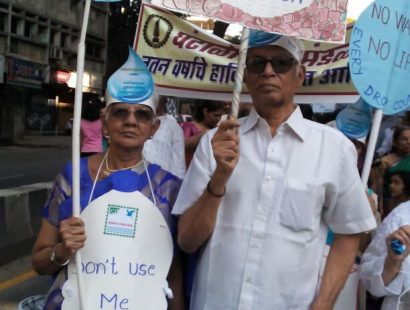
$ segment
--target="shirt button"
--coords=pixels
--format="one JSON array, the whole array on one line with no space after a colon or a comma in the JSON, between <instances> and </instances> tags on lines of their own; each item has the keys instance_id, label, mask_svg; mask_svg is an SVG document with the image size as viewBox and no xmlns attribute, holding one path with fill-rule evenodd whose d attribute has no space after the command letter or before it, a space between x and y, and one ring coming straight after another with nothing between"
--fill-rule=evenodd
<instances>
[{"instance_id":1,"label":"shirt button","mask_svg":"<svg viewBox=\"0 0 410 310\"><path fill-rule=\"evenodd\" d=\"M266 175L266 179L270 181L271 179L272 181L272 176L268 175L267 177Z\"/></svg>"},{"instance_id":2,"label":"shirt button","mask_svg":"<svg viewBox=\"0 0 410 310\"><path fill-rule=\"evenodd\" d=\"M247 283L251 283L252 282L252 278L251 277L247 277L246 280Z\"/></svg>"}]
</instances>

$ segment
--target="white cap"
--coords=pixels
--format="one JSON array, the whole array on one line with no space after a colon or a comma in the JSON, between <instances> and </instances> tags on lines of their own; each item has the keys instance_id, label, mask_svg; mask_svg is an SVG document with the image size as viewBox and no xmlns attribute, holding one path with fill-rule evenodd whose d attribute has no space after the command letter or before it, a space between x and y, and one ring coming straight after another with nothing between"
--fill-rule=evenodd
<instances>
[{"instance_id":1,"label":"white cap","mask_svg":"<svg viewBox=\"0 0 410 310\"><path fill-rule=\"evenodd\" d=\"M155 114L158 98L154 91L154 82L151 74L144 62L133 49L129 47L129 56L126 62L115 72L111 75L107 83L107 87L105 95L106 104L107 108L110 104L116 103L141 104L150 107Z\"/></svg>"},{"instance_id":2,"label":"white cap","mask_svg":"<svg viewBox=\"0 0 410 310\"><path fill-rule=\"evenodd\" d=\"M249 38L248 49L257 47L272 46L276 46L280 47L284 49L288 52L300 63L302 59L304 53L304 49L302 41L296 38L292 37L283 36L278 34L273 33L269 33L254 29L250 29L250 34Z\"/></svg>"}]
</instances>

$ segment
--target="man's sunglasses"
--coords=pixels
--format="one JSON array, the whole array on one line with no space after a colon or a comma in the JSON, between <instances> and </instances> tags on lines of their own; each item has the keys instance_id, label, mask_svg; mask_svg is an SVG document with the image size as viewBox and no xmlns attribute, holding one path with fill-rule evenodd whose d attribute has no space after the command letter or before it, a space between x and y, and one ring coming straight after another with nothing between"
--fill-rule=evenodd
<instances>
[{"instance_id":1,"label":"man's sunglasses","mask_svg":"<svg viewBox=\"0 0 410 310\"><path fill-rule=\"evenodd\" d=\"M286 58L280 57L269 59L258 57L254 57L246 59L246 66L247 70L251 73L260 74L265 70L267 63L270 63L274 71L279 74L288 72L294 64L299 63L293 58Z\"/></svg>"},{"instance_id":2,"label":"man's sunglasses","mask_svg":"<svg viewBox=\"0 0 410 310\"><path fill-rule=\"evenodd\" d=\"M153 112L149 110L145 109L138 109L132 112L126 108L124 107L115 107L115 106L111 108L110 115L115 119L122 121L124 121L128 119L131 113L133 113L135 118L136 119L138 123L142 123L146 124L148 123L152 123L155 117Z\"/></svg>"}]
</instances>

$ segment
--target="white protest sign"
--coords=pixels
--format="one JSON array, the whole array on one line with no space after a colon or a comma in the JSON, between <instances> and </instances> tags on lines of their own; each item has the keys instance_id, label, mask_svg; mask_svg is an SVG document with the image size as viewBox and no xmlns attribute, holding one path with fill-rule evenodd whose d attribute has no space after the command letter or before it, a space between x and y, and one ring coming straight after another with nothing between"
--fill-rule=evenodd
<instances>
[{"instance_id":1,"label":"white protest sign","mask_svg":"<svg viewBox=\"0 0 410 310\"><path fill-rule=\"evenodd\" d=\"M332 1L314 0L255 0L251 1L247 0L151 0L152 4L171 10L181 12L186 14L199 15L221 20L231 23L239 23L247 27L259 29L268 32L273 32L302 38L310 40L344 43L346 27L345 23L347 6L347 0Z\"/></svg>"},{"instance_id":2,"label":"white protest sign","mask_svg":"<svg viewBox=\"0 0 410 310\"><path fill-rule=\"evenodd\" d=\"M172 261L173 253L173 242L168 226L160 211L151 201L139 192L126 193L113 190L95 200L80 214L85 224L87 238L85 246L82 250L82 260L81 264L85 291L85 309L139 309L150 310L167 309L166 294L169 290L166 278ZM78 295L75 263L71 262L68 267L68 279L62 289L64 298L62 310L80 309Z\"/></svg>"},{"instance_id":3,"label":"white protest sign","mask_svg":"<svg viewBox=\"0 0 410 310\"><path fill-rule=\"evenodd\" d=\"M406 109L410 106L410 89L409 85L410 75L410 2L406 0L377 0L366 9L359 18L355 25L351 35L349 54L349 61L350 71L353 81L361 96L367 103L376 108L383 110L384 114L395 114Z\"/></svg>"}]
</instances>

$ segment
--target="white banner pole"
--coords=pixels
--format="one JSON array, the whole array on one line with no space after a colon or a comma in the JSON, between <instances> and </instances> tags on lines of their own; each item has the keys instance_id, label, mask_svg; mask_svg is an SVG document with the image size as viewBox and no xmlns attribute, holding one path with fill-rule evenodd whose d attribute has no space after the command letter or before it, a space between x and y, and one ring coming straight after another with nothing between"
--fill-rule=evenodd
<instances>
[{"instance_id":1,"label":"white banner pole","mask_svg":"<svg viewBox=\"0 0 410 310\"><path fill-rule=\"evenodd\" d=\"M240 97L242 89L243 78L247 53L249 37L249 28L244 27L242 31L240 48L237 68L235 78L234 88L233 93L231 109L231 116L236 119L238 116L239 107L240 101Z\"/></svg>"},{"instance_id":2,"label":"white banner pole","mask_svg":"<svg viewBox=\"0 0 410 310\"><path fill-rule=\"evenodd\" d=\"M82 104L83 79L85 56L85 42L89 16L91 0L86 0L85 4L80 40L78 45L77 64L77 74L75 94L72 141L72 156L73 178L73 185L72 183L73 190L72 194L73 200L73 216L78 217L80 216L80 140L80 128ZM78 291L81 310L85 310L85 301L84 297L85 293L82 276L81 257L80 251L77 251L75 258L77 273Z\"/></svg>"},{"instance_id":3,"label":"white banner pole","mask_svg":"<svg viewBox=\"0 0 410 310\"><path fill-rule=\"evenodd\" d=\"M370 173L372 163L375 152L376 144L378 136L383 115L383 110L379 109L376 109L373 118L372 127L366 153L365 160L362 173L361 178L363 184L367 189L367 185Z\"/></svg>"}]
</instances>

